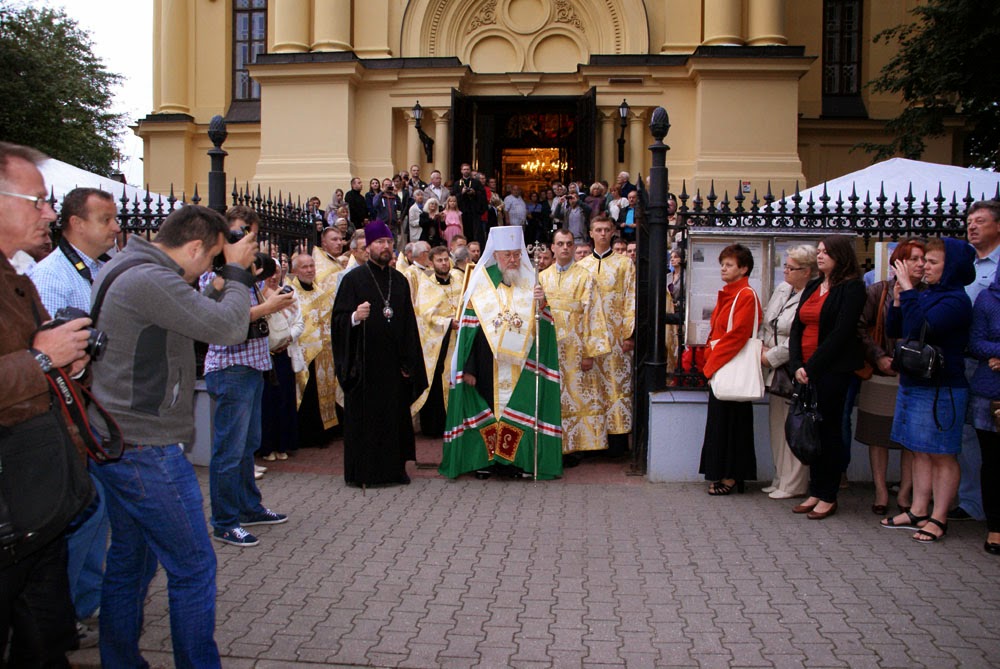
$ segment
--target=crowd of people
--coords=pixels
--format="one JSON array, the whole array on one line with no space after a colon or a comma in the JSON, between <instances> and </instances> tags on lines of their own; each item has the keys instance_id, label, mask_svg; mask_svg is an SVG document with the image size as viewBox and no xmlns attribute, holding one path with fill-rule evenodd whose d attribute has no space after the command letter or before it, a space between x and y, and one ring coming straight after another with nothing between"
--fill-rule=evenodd
<instances>
[{"instance_id":1,"label":"crowd of people","mask_svg":"<svg viewBox=\"0 0 1000 669\"><path fill-rule=\"evenodd\" d=\"M803 498L791 511L819 521L838 512L838 497L850 459L852 414L857 403L856 441L868 445L875 492L871 509L883 528L910 530L914 541L931 543L944 538L950 521L978 518L988 522L984 551L1000 556L1000 506L992 484L996 475L1000 397L1000 287L996 270L1000 259L1000 202L991 200L972 203L967 213L967 242L953 238L901 239L892 251L890 276L880 282L860 270L853 235L829 235L814 246L800 245L787 249L783 265L784 278L763 308L749 281L755 260L747 247L737 243L724 248L718 257L723 285L713 312L703 373L709 379L737 357L754 337L763 340L760 361L768 384L771 449L775 468L772 482L762 490L775 500ZM719 399L710 391L700 470L709 482L708 494L717 496L745 491L745 482L758 479L751 402ZM785 429L790 397L807 392L816 400L818 454L805 465L790 449ZM887 473L890 448L900 451L900 474L895 509L891 509Z\"/></svg>"},{"instance_id":2,"label":"crowd of people","mask_svg":"<svg viewBox=\"0 0 1000 669\"><path fill-rule=\"evenodd\" d=\"M553 182L526 198L518 185L503 190L465 164L450 184L435 170L424 183L416 166L389 179L353 180L326 205L311 197L317 237L295 248L259 248L260 220L254 210L236 205L225 214L185 204L166 218L153 239L122 236L113 199L96 189L75 189L62 202L54 245L48 231L57 218L36 165L44 158L29 148L0 143L0 240L0 279L5 284L0 369L16 386L0 406L4 426L20 424L44 406L53 369L63 369L93 391L88 428L105 445L122 433L122 452L89 467L91 495L59 538L41 546L19 540L0 551L0 636L14 659L66 667L64 651L91 638L83 622L99 613L99 650L106 666L144 666L138 646L146 591L159 563L167 572L173 652L178 666L220 666L214 635L216 563L210 540L248 549L266 540L266 527L289 519L266 506L257 483L271 463L343 436L345 484L359 488L407 484L417 433L442 440L441 475L551 479L593 457L620 458L630 452L635 326L637 191L624 171L612 185ZM719 257L724 285L711 320L712 347L702 371L710 379L762 327L762 365L768 373L775 475L766 490L773 499L806 498L792 510L817 520L835 514L847 446L841 424L860 384L858 439L870 444L876 496L873 508L887 528L911 527L917 540L931 542L944 535L961 478L973 472L957 463L967 411L982 449L984 484L999 461L994 400L1000 405L1000 285L995 278L1000 249L1000 203L984 202L969 209L969 240L903 240L893 253L894 278L865 287L851 237L837 236L787 250L784 282L763 308L748 282L755 260L745 246L731 245ZM756 478L751 404L720 400L710 393L701 465L712 495L728 495ZM781 428L793 382L814 384L820 396L822 455L810 468L791 456ZM184 451L194 436L195 341L208 344L201 372L214 403L209 480L210 528L206 529L200 487ZM937 345L942 362L933 378L915 378L893 367L893 342L902 337ZM887 451L898 447L904 452L898 515L888 512ZM995 491L983 489L988 551L1000 554L1000 512ZM683 251L674 249L668 295L683 300ZM66 305L91 313L46 330L37 328ZM90 325L108 333L100 355L92 355Z\"/></svg>"}]
</instances>

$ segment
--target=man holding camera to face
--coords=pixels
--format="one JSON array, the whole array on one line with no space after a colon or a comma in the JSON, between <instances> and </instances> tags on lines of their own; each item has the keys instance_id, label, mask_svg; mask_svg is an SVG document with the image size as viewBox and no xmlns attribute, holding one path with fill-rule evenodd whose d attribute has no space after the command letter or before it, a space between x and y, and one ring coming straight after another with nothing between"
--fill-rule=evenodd
<instances>
[{"instance_id":1,"label":"man holding camera to face","mask_svg":"<svg viewBox=\"0 0 1000 669\"><path fill-rule=\"evenodd\" d=\"M242 547L256 546L259 542L244 526L279 524L287 521L287 516L273 512L262 505L262 496L254 480L253 459L261 441L261 406L264 383L263 373L271 369L266 316L291 306L294 302L294 294L275 292L264 301L255 285L250 285L250 322L244 341L236 345L210 345L204 364L206 386L215 403L213 419L213 443L210 464L210 490L213 536L218 541ZM226 212L230 242L246 234L256 236L259 226L259 217L253 209L235 205ZM201 277L201 289L210 297L222 288L222 278L210 272ZM249 271L260 271L255 265Z\"/></svg>"},{"instance_id":2,"label":"man holding camera to face","mask_svg":"<svg viewBox=\"0 0 1000 669\"><path fill-rule=\"evenodd\" d=\"M177 666L220 667L218 650L214 641L216 559L205 526L201 492L193 468L184 455L183 444L191 443L194 434L193 405L196 366L193 341L205 341L223 347L245 341L249 323L252 276L247 270L257 249L255 234L248 234L235 243L226 244L227 223L219 213L205 207L186 205L168 215L152 243L136 234L95 279L93 312L109 339L103 357L93 364L93 393L120 426L125 443L121 459L93 468L105 491L112 532L101 598L100 647L104 667L146 667L139 650L143 602L159 561L166 569L174 659ZM206 295L192 289L192 285L223 254L218 294ZM100 437L108 434L108 425L90 408L91 424Z\"/></svg>"}]
</instances>

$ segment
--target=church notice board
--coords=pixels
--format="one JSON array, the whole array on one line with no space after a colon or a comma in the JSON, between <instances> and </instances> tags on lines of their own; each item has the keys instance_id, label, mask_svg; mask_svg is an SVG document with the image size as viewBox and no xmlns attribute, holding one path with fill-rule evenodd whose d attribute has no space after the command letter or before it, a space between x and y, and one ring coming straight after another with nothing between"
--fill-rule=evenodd
<instances>
[{"instance_id":1,"label":"church notice board","mask_svg":"<svg viewBox=\"0 0 1000 669\"><path fill-rule=\"evenodd\" d=\"M730 244L739 243L750 249L754 259L754 268L749 277L750 286L756 291L761 301L761 309L765 307L775 287L783 282L783 266L787 249L802 244L816 245L821 237L816 235L791 235L773 236L759 232L740 235L692 231L688 238L689 251L685 284L687 293L686 310L686 341L688 345L705 344L709 335L711 315L723 285L718 258L721 251Z\"/></svg>"}]
</instances>

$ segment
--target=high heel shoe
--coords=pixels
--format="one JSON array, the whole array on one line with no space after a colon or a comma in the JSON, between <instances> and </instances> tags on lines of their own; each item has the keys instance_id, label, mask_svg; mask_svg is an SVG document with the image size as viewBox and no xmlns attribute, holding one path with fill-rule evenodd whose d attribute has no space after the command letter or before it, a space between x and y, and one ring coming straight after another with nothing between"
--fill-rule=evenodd
<instances>
[{"instance_id":1,"label":"high heel shoe","mask_svg":"<svg viewBox=\"0 0 1000 669\"><path fill-rule=\"evenodd\" d=\"M719 496L728 495L732 493L734 489L741 494L745 492L745 482L742 480L736 480L734 484L725 484L721 480L712 483L708 490L708 494L714 496Z\"/></svg>"}]
</instances>

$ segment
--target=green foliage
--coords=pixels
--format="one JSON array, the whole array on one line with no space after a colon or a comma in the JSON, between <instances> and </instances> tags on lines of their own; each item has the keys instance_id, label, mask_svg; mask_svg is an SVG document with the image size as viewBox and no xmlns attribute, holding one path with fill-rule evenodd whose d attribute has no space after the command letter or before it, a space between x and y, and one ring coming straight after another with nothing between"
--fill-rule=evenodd
<instances>
[{"instance_id":1,"label":"green foliage","mask_svg":"<svg viewBox=\"0 0 1000 669\"><path fill-rule=\"evenodd\" d=\"M864 149L876 152L879 159L899 153L909 158L919 158L925 146L925 138L944 135L946 122L951 119L964 120L966 130L965 151L971 165L996 169L1000 163L1000 19L1000 3L995 0L928 0L913 9L914 22L886 30L875 37L875 42L898 43L899 50L870 84L873 90L901 94L906 106L903 112L886 125L896 138L886 144L865 144Z\"/></svg>"},{"instance_id":2,"label":"green foliage","mask_svg":"<svg viewBox=\"0 0 1000 669\"><path fill-rule=\"evenodd\" d=\"M0 0L0 101L0 139L32 146L53 157L87 170L107 176L112 170L117 156L117 140L125 125L124 115L110 112L114 87L122 81L120 76L109 72L93 53L89 34L62 10L27 6Z\"/></svg>"}]
</instances>

